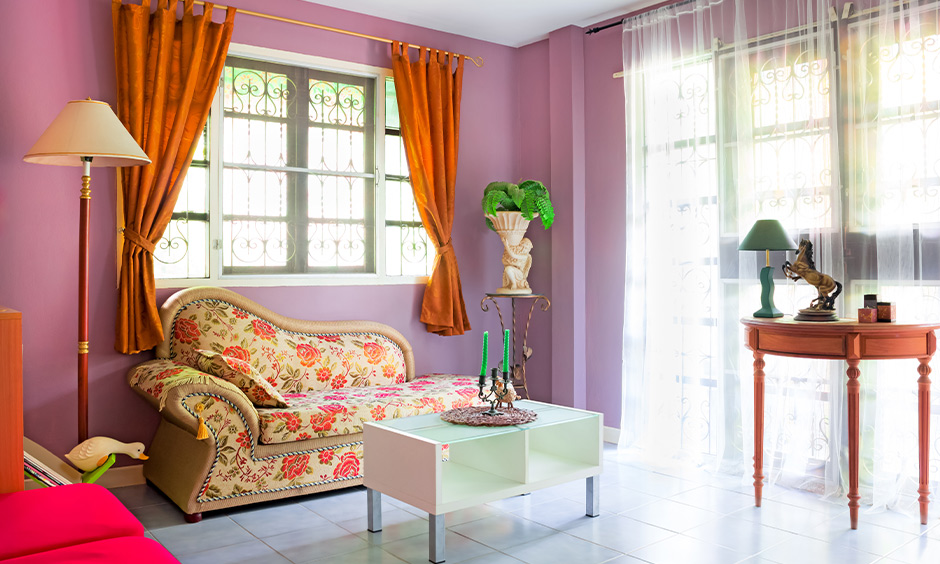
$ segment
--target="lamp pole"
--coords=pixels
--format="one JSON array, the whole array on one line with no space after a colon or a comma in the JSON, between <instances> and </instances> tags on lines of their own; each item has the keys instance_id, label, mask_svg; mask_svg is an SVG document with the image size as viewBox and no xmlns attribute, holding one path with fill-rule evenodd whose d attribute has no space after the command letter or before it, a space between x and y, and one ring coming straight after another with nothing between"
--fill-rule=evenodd
<instances>
[{"instance_id":1,"label":"lamp pole","mask_svg":"<svg viewBox=\"0 0 940 564\"><path fill-rule=\"evenodd\" d=\"M78 443L85 441L88 437L88 379L89 329L88 314L89 292L89 274L88 270L90 251L90 201L91 197L90 182L90 172L92 157L85 156L81 158L83 168L82 185L80 199L79 256L78 303L79 307L78 336Z\"/></svg>"}]
</instances>

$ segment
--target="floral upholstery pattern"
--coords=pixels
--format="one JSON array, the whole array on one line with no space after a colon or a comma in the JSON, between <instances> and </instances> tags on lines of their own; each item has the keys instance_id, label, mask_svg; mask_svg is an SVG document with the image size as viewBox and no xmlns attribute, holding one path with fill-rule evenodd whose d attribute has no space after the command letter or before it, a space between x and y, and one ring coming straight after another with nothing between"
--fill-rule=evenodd
<instances>
[{"instance_id":1,"label":"floral upholstery pattern","mask_svg":"<svg viewBox=\"0 0 940 564\"><path fill-rule=\"evenodd\" d=\"M239 391L235 386L195 368L171 361L151 361L137 366L132 369L129 376L129 383L132 388L136 387L142 392L158 400L162 411L168 391L176 386L197 381L205 382L209 381L232 390Z\"/></svg>"},{"instance_id":2,"label":"floral upholstery pattern","mask_svg":"<svg viewBox=\"0 0 940 564\"><path fill-rule=\"evenodd\" d=\"M478 389L476 379L449 375L432 375L417 378L409 382L387 386L356 387L303 394L288 394L289 409L259 409L261 432L260 442L267 444L306 440L315 437L324 437L362 432L363 422L443 411L448 409L475 405Z\"/></svg>"},{"instance_id":3,"label":"floral upholstery pattern","mask_svg":"<svg viewBox=\"0 0 940 564\"><path fill-rule=\"evenodd\" d=\"M223 398L199 393L185 397L184 407L195 414L197 404L203 404L206 424L216 443L215 459L196 500L200 502L230 498L358 479L362 477L363 452L361 439L329 447L299 449L294 452L265 457L260 456L255 452L256 440L238 410Z\"/></svg>"},{"instance_id":4,"label":"floral upholstery pattern","mask_svg":"<svg viewBox=\"0 0 940 564\"><path fill-rule=\"evenodd\" d=\"M197 349L199 356L197 360L197 366L203 371L231 383L244 392L249 399L254 405L262 407L288 407L287 403L278 391L274 389L272 385L255 372L249 363L239 358L226 356L216 352Z\"/></svg>"},{"instance_id":5,"label":"floral upholstery pattern","mask_svg":"<svg viewBox=\"0 0 940 564\"><path fill-rule=\"evenodd\" d=\"M308 334L288 331L222 300L204 299L185 305L173 320L170 358L186 365L197 366L199 348L248 362L255 371L281 393L304 393L349 387L374 386L402 383L406 380L404 355L397 344L384 335L368 333Z\"/></svg>"},{"instance_id":6,"label":"floral upholstery pattern","mask_svg":"<svg viewBox=\"0 0 940 564\"><path fill-rule=\"evenodd\" d=\"M438 374L414 379L414 355L405 338L389 326L371 322L301 322L275 314L274 319L289 330L261 317L265 309L228 290L217 288L189 288L172 295L160 311L167 338L157 348L158 358L136 366L129 373L128 384L163 412L163 420L150 447L151 460L144 465L145 476L160 488L187 514L212 511L259 501L362 484L364 458L362 429L364 422L434 412L477 403L477 378ZM220 373L219 359L238 376L254 372L287 402L284 407L258 407L258 398L210 372ZM209 438L198 439L203 422Z\"/></svg>"},{"instance_id":7,"label":"floral upholstery pattern","mask_svg":"<svg viewBox=\"0 0 940 564\"><path fill-rule=\"evenodd\" d=\"M315 485L333 484L362 478L363 448L360 432L363 420L375 420L433 412L477 403L476 378L434 374L397 385L362 389L358 388L288 396L290 408L257 408L261 423L261 437L255 436L242 414L224 395L207 392L196 392L182 397L182 408L195 419L198 405L203 405L202 415L215 445L214 461L197 497L199 502L234 498ZM162 401L173 387L194 382L209 382L214 386L238 392L232 384L193 368L166 360L154 360L139 366L131 373L130 384L147 394ZM299 441L297 450L286 454L264 457L255 452L259 443ZM304 439L355 432L354 440L327 447L314 447ZM330 430L313 431L314 418L321 429L329 423Z\"/></svg>"}]
</instances>

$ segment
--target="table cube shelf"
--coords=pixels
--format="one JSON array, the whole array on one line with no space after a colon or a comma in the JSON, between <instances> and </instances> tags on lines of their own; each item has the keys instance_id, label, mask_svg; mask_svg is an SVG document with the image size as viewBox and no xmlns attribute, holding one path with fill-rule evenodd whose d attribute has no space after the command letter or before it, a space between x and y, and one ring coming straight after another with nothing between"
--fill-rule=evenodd
<instances>
[{"instance_id":1,"label":"table cube shelf","mask_svg":"<svg viewBox=\"0 0 940 564\"><path fill-rule=\"evenodd\" d=\"M586 515L597 516L599 501L598 477L602 469L602 437L603 423L602 414L531 401L517 401L515 406L536 411L538 418L531 423L502 427L474 427L443 422L437 413L364 424L364 449L367 454L364 466L364 482L369 491L369 531L381 530L380 493L384 493L429 513L431 534L429 559L433 562L443 562L444 514L453 511L537 490L581 478L586 478Z\"/></svg>"}]
</instances>

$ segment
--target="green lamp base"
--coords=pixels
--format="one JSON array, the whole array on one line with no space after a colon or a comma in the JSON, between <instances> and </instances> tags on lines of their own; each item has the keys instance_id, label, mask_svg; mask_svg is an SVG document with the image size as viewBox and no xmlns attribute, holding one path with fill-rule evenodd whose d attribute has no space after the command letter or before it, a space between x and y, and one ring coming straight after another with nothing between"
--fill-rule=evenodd
<instances>
[{"instance_id":1,"label":"green lamp base","mask_svg":"<svg viewBox=\"0 0 940 564\"><path fill-rule=\"evenodd\" d=\"M773 297L774 292L773 273L774 268L770 266L766 266L761 270L760 279L762 288L761 299L761 308L753 313L753 317L768 318L776 318L781 317L785 314L774 306Z\"/></svg>"}]
</instances>

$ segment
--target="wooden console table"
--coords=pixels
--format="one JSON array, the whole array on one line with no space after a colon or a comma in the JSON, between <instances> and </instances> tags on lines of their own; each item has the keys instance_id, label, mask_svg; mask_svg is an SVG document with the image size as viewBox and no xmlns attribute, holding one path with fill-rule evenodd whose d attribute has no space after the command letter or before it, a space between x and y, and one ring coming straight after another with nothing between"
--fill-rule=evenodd
<instances>
[{"instance_id":1,"label":"wooden console table","mask_svg":"<svg viewBox=\"0 0 940 564\"><path fill-rule=\"evenodd\" d=\"M849 458L849 501L851 528L857 530L859 502L858 483L859 455L859 361L873 359L918 359L918 366L919 494L921 524L927 524L929 462L930 371L929 362L936 349L935 329L940 328L940 324L861 323L848 318L833 322L798 322L788 316L781 318L745 318L740 321L746 326L745 346L754 352L754 472L755 505L760 506L763 481L763 430L765 354L804 358L845 360L848 364L847 375Z\"/></svg>"}]
</instances>

